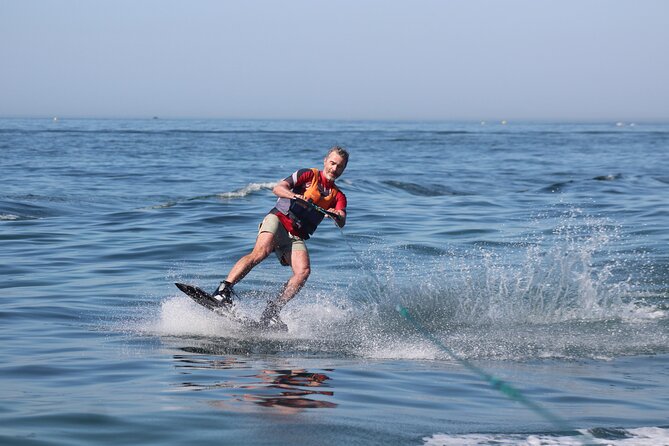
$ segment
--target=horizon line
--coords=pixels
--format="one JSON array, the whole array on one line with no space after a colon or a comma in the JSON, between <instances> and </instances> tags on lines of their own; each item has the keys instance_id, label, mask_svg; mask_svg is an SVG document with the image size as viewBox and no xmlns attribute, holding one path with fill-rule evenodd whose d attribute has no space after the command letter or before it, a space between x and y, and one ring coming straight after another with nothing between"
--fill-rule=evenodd
<instances>
[{"instance_id":1,"label":"horizon line","mask_svg":"<svg viewBox=\"0 0 669 446\"><path fill-rule=\"evenodd\" d=\"M270 117L188 116L130 115L123 116L107 115L93 115L89 116L67 115L0 115L0 119L46 120L54 121L69 120L103 120L156 121L160 120L167 121L184 121L205 120L216 121L294 121L317 122L435 122L476 123L482 125L507 125L515 123L553 123L557 124L580 123L612 123L616 125L655 124L664 124L669 123L669 117L645 118L627 118L623 119L607 117L588 118L578 117L569 118L563 117L550 117L530 118L525 117L493 118L483 118L479 119L466 117L456 118L376 118L308 117Z\"/></svg>"}]
</instances>

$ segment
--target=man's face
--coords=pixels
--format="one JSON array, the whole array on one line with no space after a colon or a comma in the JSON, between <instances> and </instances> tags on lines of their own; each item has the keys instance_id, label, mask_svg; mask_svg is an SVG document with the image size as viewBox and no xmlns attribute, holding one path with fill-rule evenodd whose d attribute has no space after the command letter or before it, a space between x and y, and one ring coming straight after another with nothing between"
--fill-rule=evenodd
<instances>
[{"instance_id":1,"label":"man's face","mask_svg":"<svg viewBox=\"0 0 669 446\"><path fill-rule=\"evenodd\" d=\"M324 163L324 167L323 171L326 178L330 181L337 179L343 172L346 166L344 158L339 155L335 152L332 152L325 158Z\"/></svg>"}]
</instances>

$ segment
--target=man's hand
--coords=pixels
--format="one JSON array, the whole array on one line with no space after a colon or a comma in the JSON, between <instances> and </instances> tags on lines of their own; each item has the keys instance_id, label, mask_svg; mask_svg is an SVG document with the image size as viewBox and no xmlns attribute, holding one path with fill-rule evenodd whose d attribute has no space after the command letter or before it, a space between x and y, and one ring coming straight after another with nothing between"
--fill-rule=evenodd
<instances>
[{"instance_id":1,"label":"man's hand","mask_svg":"<svg viewBox=\"0 0 669 446\"><path fill-rule=\"evenodd\" d=\"M341 210L337 210L333 208L331 208L327 210L329 212L335 215L336 216L332 216L328 215L328 217L333 219L334 220L338 227L342 228L345 224L346 216L345 212Z\"/></svg>"}]
</instances>

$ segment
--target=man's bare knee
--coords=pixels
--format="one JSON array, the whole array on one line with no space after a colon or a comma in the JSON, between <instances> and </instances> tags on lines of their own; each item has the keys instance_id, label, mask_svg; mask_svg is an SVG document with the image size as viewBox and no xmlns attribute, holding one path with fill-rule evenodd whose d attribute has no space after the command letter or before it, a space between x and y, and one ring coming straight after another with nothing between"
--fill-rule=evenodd
<instances>
[{"instance_id":1,"label":"man's bare knee","mask_svg":"<svg viewBox=\"0 0 669 446\"><path fill-rule=\"evenodd\" d=\"M249 260L254 266L260 263L269 256L272 251L272 249L262 248L255 249L249 254L247 256Z\"/></svg>"},{"instance_id":2,"label":"man's bare knee","mask_svg":"<svg viewBox=\"0 0 669 446\"><path fill-rule=\"evenodd\" d=\"M306 282L311 272L310 267L303 267L305 268L301 268L294 271L294 277L302 283Z\"/></svg>"},{"instance_id":3,"label":"man's bare knee","mask_svg":"<svg viewBox=\"0 0 669 446\"><path fill-rule=\"evenodd\" d=\"M271 254L274 249L274 242L273 235L270 233L264 232L259 235L255 245L251 253L247 256L251 262L255 265L261 262Z\"/></svg>"}]
</instances>

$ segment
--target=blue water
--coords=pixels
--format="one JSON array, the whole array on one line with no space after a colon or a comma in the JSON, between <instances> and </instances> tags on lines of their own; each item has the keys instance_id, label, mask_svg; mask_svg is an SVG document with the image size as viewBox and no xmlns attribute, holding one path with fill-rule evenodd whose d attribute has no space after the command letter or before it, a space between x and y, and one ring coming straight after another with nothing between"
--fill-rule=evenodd
<instances>
[{"instance_id":1,"label":"blue water","mask_svg":"<svg viewBox=\"0 0 669 446\"><path fill-rule=\"evenodd\" d=\"M172 444L474 445L564 444L665 445L669 438L669 124L583 124L294 121L0 120L0 127L0 443L9 445ZM299 168L321 166L326 149L336 143L351 150L350 166L338 182L349 198L349 221L342 232L326 220L309 243L313 272L305 289L284 309L287 334L257 334L196 306L172 285L179 280L212 289L253 245L257 225L274 203L271 185ZM241 313L257 318L266 300L276 294L290 273L271 257L237 286ZM554 419L495 388L465 366L467 362L512 386ZM407 307L423 331L417 330L395 310L398 304Z\"/></svg>"}]
</instances>

